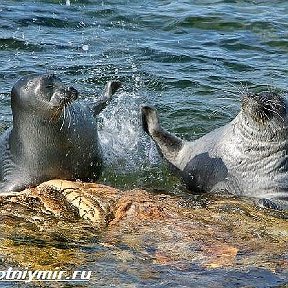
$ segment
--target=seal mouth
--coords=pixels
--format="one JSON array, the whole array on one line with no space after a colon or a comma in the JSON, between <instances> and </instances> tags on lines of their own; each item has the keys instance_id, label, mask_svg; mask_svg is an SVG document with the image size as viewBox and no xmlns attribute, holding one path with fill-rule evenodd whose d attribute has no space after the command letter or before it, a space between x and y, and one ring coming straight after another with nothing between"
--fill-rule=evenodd
<instances>
[{"instance_id":1,"label":"seal mouth","mask_svg":"<svg viewBox=\"0 0 288 288\"><path fill-rule=\"evenodd\" d=\"M65 119L66 111L70 112L69 111L69 105L78 98L79 92L73 87L68 87L62 83L63 82L54 75L55 74L51 74L41 78L41 83L47 97L46 101L49 102L51 117L50 121L54 122L60 120L62 113Z\"/></svg>"},{"instance_id":2,"label":"seal mouth","mask_svg":"<svg viewBox=\"0 0 288 288\"><path fill-rule=\"evenodd\" d=\"M74 88L65 86L59 78L54 74L47 74L49 75L42 76L41 79L41 84L44 89L45 92L46 90L46 94L50 96L47 100L51 102L59 102L60 106L63 105L68 104L77 99L79 94L77 90Z\"/></svg>"},{"instance_id":3,"label":"seal mouth","mask_svg":"<svg viewBox=\"0 0 288 288\"><path fill-rule=\"evenodd\" d=\"M67 105L68 105L74 101L78 99L79 92L73 87L69 87L65 89L65 94L66 98L65 96L63 100L64 103L62 104Z\"/></svg>"},{"instance_id":4,"label":"seal mouth","mask_svg":"<svg viewBox=\"0 0 288 288\"><path fill-rule=\"evenodd\" d=\"M51 83L50 83L45 87L50 90L50 98L49 102L53 104L54 106L58 106L58 108L62 108L70 104L77 99L79 94L77 90L73 87L67 87L64 85L59 81L55 81Z\"/></svg>"},{"instance_id":5,"label":"seal mouth","mask_svg":"<svg viewBox=\"0 0 288 288\"><path fill-rule=\"evenodd\" d=\"M283 122L285 118L286 114L286 106L284 98L276 92L265 91L258 93L249 93L245 95L242 100L242 109L245 114L249 116L257 122L263 124L273 119L277 119Z\"/></svg>"},{"instance_id":6,"label":"seal mouth","mask_svg":"<svg viewBox=\"0 0 288 288\"><path fill-rule=\"evenodd\" d=\"M66 116L66 108L68 112L69 110L69 105L78 98L79 93L78 92L75 88L62 86L61 90L60 88L59 90L59 86L53 94L49 102L53 105L51 121L54 122L59 119L63 112L64 119Z\"/></svg>"}]
</instances>

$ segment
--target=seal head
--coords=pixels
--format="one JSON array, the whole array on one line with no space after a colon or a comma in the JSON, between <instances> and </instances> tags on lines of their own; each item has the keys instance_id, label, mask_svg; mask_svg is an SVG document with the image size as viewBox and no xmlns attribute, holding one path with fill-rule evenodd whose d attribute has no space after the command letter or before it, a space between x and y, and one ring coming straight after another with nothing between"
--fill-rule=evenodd
<instances>
[{"instance_id":1,"label":"seal head","mask_svg":"<svg viewBox=\"0 0 288 288\"><path fill-rule=\"evenodd\" d=\"M255 121L263 124L268 121L274 120L282 121L282 123L285 119L286 113L286 104L284 98L280 95L274 92L261 92L263 93L255 94L249 93L243 96L242 103L242 110L247 116L252 118Z\"/></svg>"}]
</instances>

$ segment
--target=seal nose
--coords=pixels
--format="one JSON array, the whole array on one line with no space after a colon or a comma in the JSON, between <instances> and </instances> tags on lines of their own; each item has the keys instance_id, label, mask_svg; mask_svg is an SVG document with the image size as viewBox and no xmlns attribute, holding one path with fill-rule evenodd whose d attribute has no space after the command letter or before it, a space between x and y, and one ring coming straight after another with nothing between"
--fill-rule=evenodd
<instances>
[{"instance_id":1,"label":"seal nose","mask_svg":"<svg viewBox=\"0 0 288 288\"><path fill-rule=\"evenodd\" d=\"M68 87L68 89L67 89L70 96L73 101L77 99L79 94L77 90L73 87Z\"/></svg>"}]
</instances>

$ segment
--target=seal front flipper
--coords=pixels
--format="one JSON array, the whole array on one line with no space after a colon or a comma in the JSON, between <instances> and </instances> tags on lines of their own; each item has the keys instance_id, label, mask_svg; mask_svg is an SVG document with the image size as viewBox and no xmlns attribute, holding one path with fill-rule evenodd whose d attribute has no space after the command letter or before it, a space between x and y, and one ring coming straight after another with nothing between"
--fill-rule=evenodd
<instances>
[{"instance_id":1,"label":"seal front flipper","mask_svg":"<svg viewBox=\"0 0 288 288\"><path fill-rule=\"evenodd\" d=\"M99 100L94 103L93 108L92 107L93 111L94 117L98 115L107 105L108 103L111 99L112 95L116 93L116 92L121 86L121 82L119 81L109 81L106 85L103 93Z\"/></svg>"},{"instance_id":2,"label":"seal front flipper","mask_svg":"<svg viewBox=\"0 0 288 288\"><path fill-rule=\"evenodd\" d=\"M204 191L208 192L208 191L216 193L218 191L229 191L228 184L226 180L228 177L228 170L225 164L221 158L217 157L211 157L208 152L204 152L195 156L189 160L182 172L182 177L188 189L195 192L200 193Z\"/></svg>"},{"instance_id":3,"label":"seal front flipper","mask_svg":"<svg viewBox=\"0 0 288 288\"><path fill-rule=\"evenodd\" d=\"M11 134L12 128L9 128L3 132L4 133L0 135L0 192L7 191L7 174L9 179L10 172L14 170L14 165L10 151L9 139Z\"/></svg>"},{"instance_id":4,"label":"seal front flipper","mask_svg":"<svg viewBox=\"0 0 288 288\"><path fill-rule=\"evenodd\" d=\"M178 168L177 160L176 159L180 151L183 146L183 141L177 137L171 134L165 130L160 126L159 119L156 109L151 106L145 105L141 107L142 121L143 128L146 133L151 136L157 145L159 151L163 156L165 158L174 166Z\"/></svg>"}]
</instances>

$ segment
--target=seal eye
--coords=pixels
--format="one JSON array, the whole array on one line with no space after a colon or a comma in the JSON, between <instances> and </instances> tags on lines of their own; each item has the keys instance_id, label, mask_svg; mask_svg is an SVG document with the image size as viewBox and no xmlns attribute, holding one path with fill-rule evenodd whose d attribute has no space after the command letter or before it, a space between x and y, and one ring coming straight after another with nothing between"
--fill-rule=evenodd
<instances>
[{"instance_id":1,"label":"seal eye","mask_svg":"<svg viewBox=\"0 0 288 288\"><path fill-rule=\"evenodd\" d=\"M55 75L56 74L49 74L43 78L43 84L45 85L42 85L46 87L45 88L49 89L53 89L55 86L55 82L57 79Z\"/></svg>"},{"instance_id":2,"label":"seal eye","mask_svg":"<svg viewBox=\"0 0 288 288\"><path fill-rule=\"evenodd\" d=\"M49 83L47 84L46 85L47 90L48 89L52 89L54 87L53 83Z\"/></svg>"},{"instance_id":3,"label":"seal eye","mask_svg":"<svg viewBox=\"0 0 288 288\"><path fill-rule=\"evenodd\" d=\"M46 77L48 80L53 81L55 78L56 80L56 76L53 72L52 74L48 74Z\"/></svg>"},{"instance_id":4,"label":"seal eye","mask_svg":"<svg viewBox=\"0 0 288 288\"><path fill-rule=\"evenodd\" d=\"M54 82L52 81L47 81L47 78L46 80L45 78L46 82L45 80L42 84L42 86L45 92L46 98L46 100L50 101L53 96L55 88Z\"/></svg>"}]
</instances>

